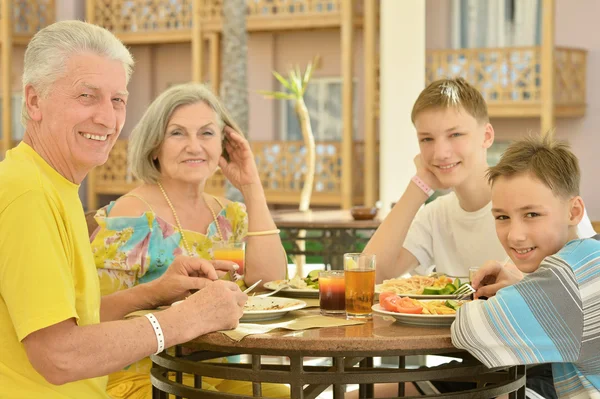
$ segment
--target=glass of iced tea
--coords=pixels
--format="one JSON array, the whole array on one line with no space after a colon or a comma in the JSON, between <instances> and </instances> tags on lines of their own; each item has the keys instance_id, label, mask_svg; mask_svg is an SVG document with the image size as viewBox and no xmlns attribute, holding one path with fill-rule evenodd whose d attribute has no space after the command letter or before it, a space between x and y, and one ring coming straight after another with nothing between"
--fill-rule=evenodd
<instances>
[{"instance_id":1,"label":"glass of iced tea","mask_svg":"<svg viewBox=\"0 0 600 399\"><path fill-rule=\"evenodd\" d=\"M337 315L345 313L345 282L344 271L340 270L332 270L328 271L319 271L319 293L321 314L326 315Z\"/></svg>"},{"instance_id":2,"label":"glass of iced tea","mask_svg":"<svg viewBox=\"0 0 600 399\"><path fill-rule=\"evenodd\" d=\"M374 301L375 291L375 265L376 263L374 254L348 253L344 255L345 290L346 314L348 318L372 318L372 308Z\"/></svg>"},{"instance_id":3,"label":"glass of iced tea","mask_svg":"<svg viewBox=\"0 0 600 399\"><path fill-rule=\"evenodd\" d=\"M244 275L245 251L245 242L235 242L231 243L227 242L213 242L213 255L215 260L226 260L235 262L240 268L235 272L240 275Z\"/></svg>"}]
</instances>

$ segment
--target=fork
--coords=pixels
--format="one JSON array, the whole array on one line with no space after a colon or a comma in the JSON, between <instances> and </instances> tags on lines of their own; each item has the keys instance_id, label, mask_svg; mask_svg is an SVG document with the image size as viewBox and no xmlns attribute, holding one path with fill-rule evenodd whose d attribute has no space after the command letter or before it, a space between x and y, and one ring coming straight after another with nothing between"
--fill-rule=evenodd
<instances>
[{"instance_id":1,"label":"fork","mask_svg":"<svg viewBox=\"0 0 600 399\"><path fill-rule=\"evenodd\" d=\"M255 295L257 297L268 297L273 295L277 293L283 289L290 286L286 283L282 283L276 290L263 294Z\"/></svg>"},{"instance_id":2,"label":"fork","mask_svg":"<svg viewBox=\"0 0 600 399\"><path fill-rule=\"evenodd\" d=\"M246 294L248 293L257 286L261 283L262 279L259 280L245 290L242 292Z\"/></svg>"},{"instance_id":3,"label":"fork","mask_svg":"<svg viewBox=\"0 0 600 399\"><path fill-rule=\"evenodd\" d=\"M470 285L471 284L466 283L462 285L452 294L457 298L455 299L459 301L467 299L474 293L477 291Z\"/></svg>"}]
</instances>

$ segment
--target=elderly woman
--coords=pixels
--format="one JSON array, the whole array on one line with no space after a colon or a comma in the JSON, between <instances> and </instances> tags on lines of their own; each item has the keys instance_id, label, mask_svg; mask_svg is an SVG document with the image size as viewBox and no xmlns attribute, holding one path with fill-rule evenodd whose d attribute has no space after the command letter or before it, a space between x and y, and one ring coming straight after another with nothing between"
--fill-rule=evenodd
<instances>
[{"instance_id":1,"label":"elderly woman","mask_svg":"<svg viewBox=\"0 0 600 399\"><path fill-rule=\"evenodd\" d=\"M107 294L153 280L161 276L177 255L214 259L213 246L218 243L246 242L245 269L242 281L249 285L261 279L265 282L284 278L286 273L286 257L278 233L267 206L263 189L250 146L217 98L204 85L191 83L171 87L160 95L149 107L131 134L129 141L129 156L132 172L143 184L97 212L96 217L99 226L91 238L102 294ZM132 393L140 390L146 392L135 397L150 395L149 374L150 363L146 360L111 376L108 393L116 397L132 397ZM215 172L219 166L224 175L243 195L246 204L233 202L204 193L206 182ZM227 392L239 391L239 384L213 379L202 379L207 383ZM275 385L271 396L279 396ZM251 385L247 384L247 392L251 392Z\"/></svg>"}]
</instances>

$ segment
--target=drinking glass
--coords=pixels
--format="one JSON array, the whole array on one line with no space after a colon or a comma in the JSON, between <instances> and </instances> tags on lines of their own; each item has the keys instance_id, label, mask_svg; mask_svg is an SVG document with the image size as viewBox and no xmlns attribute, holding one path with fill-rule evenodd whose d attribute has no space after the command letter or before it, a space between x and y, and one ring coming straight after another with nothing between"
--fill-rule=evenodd
<instances>
[{"instance_id":1,"label":"drinking glass","mask_svg":"<svg viewBox=\"0 0 600 399\"><path fill-rule=\"evenodd\" d=\"M375 290L375 267L376 263L374 254L348 253L344 255L345 285L345 292L346 312L347 318L359 318L363 319L372 317L372 307L374 302Z\"/></svg>"},{"instance_id":2,"label":"drinking glass","mask_svg":"<svg viewBox=\"0 0 600 399\"><path fill-rule=\"evenodd\" d=\"M231 243L227 242L214 242L213 245L213 255L215 260L226 260L235 262L240 268L235 272L240 275L244 275L245 251L245 242L235 242Z\"/></svg>"},{"instance_id":3,"label":"drinking glass","mask_svg":"<svg viewBox=\"0 0 600 399\"><path fill-rule=\"evenodd\" d=\"M345 313L345 280L344 271L340 270L332 270L328 271L319 271L319 293L321 314L326 315L337 315Z\"/></svg>"}]
</instances>

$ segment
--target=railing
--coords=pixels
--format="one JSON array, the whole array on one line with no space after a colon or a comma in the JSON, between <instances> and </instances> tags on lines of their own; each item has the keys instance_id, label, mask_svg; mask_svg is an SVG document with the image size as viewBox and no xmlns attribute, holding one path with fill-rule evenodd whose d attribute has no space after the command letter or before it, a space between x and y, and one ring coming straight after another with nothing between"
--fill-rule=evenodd
<instances>
[{"instance_id":1,"label":"railing","mask_svg":"<svg viewBox=\"0 0 600 399\"><path fill-rule=\"evenodd\" d=\"M12 3L12 21L13 41L18 44L24 44L39 30L55 21L55 0L10 0ZM4 24L4 16L0 14L0 21Z\"/></svg>"},{"instance_id":2,"label":"railing","mask_svg":"<svg viewBox=\"0 0 600 399\"><path fill-rule=\"evenodd\" d=\"M179 41L190 40L192 32L193 12L196 3L200 5L200 21L203 31L208 32L221 30L222 20L223 0L204 0L200 1L190 0L94 0L93 5L94 23L104 27L116 34L128 38L132 35L164 33L164 41L172 40L175 36ZM273 30L282 30L336 26L340 24L341 0L247 0L247 27L248 31ZM356 12L361 12L360 1L355 3Z\"/></svg>"},{"instance_id":3,"label":"railing","mask_svg":"<svg viewBox=\"0 0 600 399\"><path fill-rule=\"evenodd\" d=\"M555 83L555 103L559 105L581 105L585 106L586 100L586 83L587 61L587 51L579 49L565 48L556 48L555 55L556 70Z\"/></svg>"},{"instance_id":4,"label":"railing","mask_svg":"<svg viewBox=\"0 0 600 399\"><path fill-rule=\"evenodd\" d=\"M445 77L462 76L482 93L489 106L508 105L515 107L532 105L538 107L541 103L541 47L523 47L521 48L496 48L445 50L428 51L426 61L426 83ZM555 106L585 107L586 95L586 65L587 51L567 48L557 48L555 52Z\"/></svg>"},{"instance_id":5,"label":"railing","mask_svg":"<svg viewBox=\"0 0 600 399\"><path fill-rule=\"evenodd\" d=\"M279 204L298 204L306 170L304 162L305 150L302 142L263 141L251 143L268 203ZM318 142L316 146L316 173L311 204L337 206L341 205L341 142ZM106 164L94 170L92 195L105 194L122 195L135 187L139 184L129 172L127 164L127 140L120 140L116 143ZM359 203L363 200L364 152L363 142L355 142L352 162L354 179L353 194L355 203ZM207 183L206 192L217 195L224 195L225 177L218 171Z\"/></svg>"}]
</instances>

